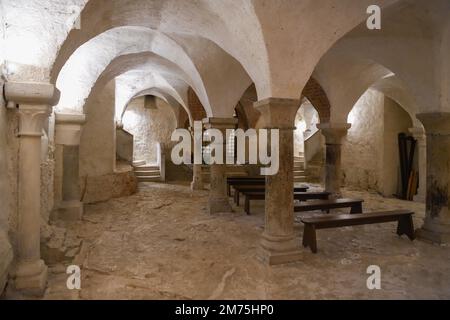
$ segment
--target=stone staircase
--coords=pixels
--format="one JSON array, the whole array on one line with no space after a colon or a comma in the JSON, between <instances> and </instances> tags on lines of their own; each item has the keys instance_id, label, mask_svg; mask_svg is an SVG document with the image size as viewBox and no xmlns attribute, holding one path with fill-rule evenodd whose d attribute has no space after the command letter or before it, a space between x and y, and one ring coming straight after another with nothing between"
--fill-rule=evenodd
<instances>
[{"instance_id":1,"label":"stone staircase","mask_svg":"<svg viewBox=\"0 0 450 320\"><path fill-rule=\"evenodd\" d=\"M139 183L140 182L160 182L161 180L161 175L159 166L155 165L147 165L145 161L137 161L133 163L134 171L136 177Z\"/></svg>"},{"instance_id":2,"label":"stone staircase","mask_svg":"<svg viewBox=\"0 0 450 320\"><path fill-rule=\"evenodd\" d=\"M305 161L304 154L302 153L298 156L294 156L294 182L307 182L305 170Z\"/></svg>"}]
</instances>

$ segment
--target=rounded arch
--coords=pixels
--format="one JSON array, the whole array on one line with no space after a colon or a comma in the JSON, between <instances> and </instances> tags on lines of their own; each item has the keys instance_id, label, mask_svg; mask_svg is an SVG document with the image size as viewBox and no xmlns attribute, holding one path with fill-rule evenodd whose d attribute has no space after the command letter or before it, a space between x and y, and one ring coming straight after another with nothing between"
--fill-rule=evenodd
<instances>
[{"instance_id":1,"label":"rounded arch","mask_svg":"<svg viewBox=\"0 0 450 320\"><path fill-rule=\"evenodd\" d=\"M363 24L359 25L336 43L322 58L316 68L315 74L321 68L334 69L334 71L327 71L329 75L339 72L345 75L341 79L354 80L349 83L335 83L343 93L352 90L351 85L358 85L361 78L355 73L353 79L346 75L348 69L333 67L341 61L336 59L334 63L327 63L331 56L341 55L345 59L351 59L357 62L363 60L371 62L373 66L377 65L395 74L414 97L422 113L431 108L438 110L440 107L438 90L440 81L436 75L437 58L436 51L438 46L436 35L442 27L444 21L448 21L448 2L443 0L431 1L422 1L414 0L400 2L396 5L391 7L384 13L383 26L379 32L372 32ZM335 108L334 101L328 89L320 78L322 84L329 95L332 107ZM361 73L368 74L367 70L360 68Z\"/></svg>"},{"instance_id":2,"label":"rounded arch","mask_svg":"<svg viewBox=\"0 0 450 320\"><path fill-rule=\"evenodd\" d=\"M157 70L161 66L166 69L171 67L172 73L176 73L194 88L208 111L211 112L208 98L201 75L191 58L181 46L165 35L146 28L126 27L112 29L90 40L75 51L62 68L58 75L55 69L53 77L57 77L57 85L63 94L59 105L64 108L79 109L97 80L107 70L116 68L124 72L129 69L138 68L153 58L154 62L153 67ZM72 101L76 101L74 106L70 106Z\"/></svg>"},{"instance_id":3,"label":"rounded arch","mask_svg":"<svg viewBox=\"0 0 450 320\"><path fill-rule=\"evenodd\" d=\"M322 87L317 80L311 77L308 81L302 93L302 97L306 98L314 107L317 111L321 122L328 122L330 119L331 106L328 98L326 93Z\"/></svg>"},{"instance_id":4,"label":"rounded arch","mask_svg":"<svg viewBox=\"0 0 450 320\"><path fill-rule=\"evenodd\" d=\"M126 104L121 115L120 119L122 119L127 109L129 104L132 100L143 96L150 95L157 97L166 102L170 107L174 115L177 120L177 125L180 125L180 106L186 112L188 119L187 119L189 123L192 127L193 123L192 116L186 107L184 101L181 100L182 103L179 102L178 97L173 95L173 92L169 92L157 87L151 87L141 91L137 93L132 97L129 100Z\"/></svg>"},{"instance_id":5,"label":"rounded arch","mask_svg":"<svg viewBox=\"0 0 450 320\"><path fill-rule=\"evenodd\" d=\"M126 25L147 27L172 35L189 35L210 40L239 62L255 83L260 100L271 97L293 98L298 99L298 92L303 89L320 57L338 40L355 27L366 19L366 9L371 0L358 1L344 0L334 3L321 4L313 0L302 1L301 5L291 1L284 1L280 3L273 1L216 1L213 6L209 1L190 1L182 2L174 0L136 0L132 1L114 0L91 0L85 7L81 16L82 30L71 30L55 60L54 67L56 71L79 46L96 36L112 28ZM378 4L383 7L389 6L398 0L379 0ZM334 17L326 24L322 23L329 15ZM276 18L272 12L277 12Z\"/></svg>"},{"instance_id":6,"label":"rounded arch","mask_svg":"<svg viewBox=\"0 0 450 320\"><path fill-rule=\"evenodd\" d=\"M239 57L246 55L246 59L253 72L244 67L249 74L254 78L266 78L259 75L261 70L268 71L268 65L259 68L254 64L264 62L266 59L256 59L249 51L259 52L258 56L264 55L265 49L263 45L262 34L254 27L258 25L256 16L252 12L252 2L236 3L215 2L213 6L206 1L186 2L181 2L173 0L137 0L133 1L113 0L97 0L88 2L81 13L81 30L71 30L55 58L52 69L52 80L76 49L97 36L113 28L129 26L134 27L145 27L168 35L172 37L183 35L210 41L237 60L242 61ZM256 77L253 73L259 73Z\"/></svg>"},{"instance_id":7,"label":"rounded arch","mask_svg":"<svg viewBox=\"0 0 450 320\"><path fill-rule=\"evenodd\" d=\"M186 110L188 110L187 105L187 95L188 85L184 82L178 79L173 78L173 79L149 72L139 72L135 73L126 73L117 78L116 82L116 91L120 95L116 99L116 116L119 120L123 116L124 110L131 100L138 94L150 88L158 88L159 91L164 92L172 97ZM118 88L117 83L123 81L123 85Z\"/></svg>"},{"instance_id":8,"label":"rounded arch","mask_svg":"<svg viewBox=\"0 0 450 320\"><path fill-rule=\"evenodd\" d=\"M371 88L381 92L386 96L393 100L408 113L415 127L422 127L422 125L418 119L416 118L419 108L413 96L405 87L401 80L395 76L391 76L379 80L372 85Z\"/></svg>"}]
</instances>

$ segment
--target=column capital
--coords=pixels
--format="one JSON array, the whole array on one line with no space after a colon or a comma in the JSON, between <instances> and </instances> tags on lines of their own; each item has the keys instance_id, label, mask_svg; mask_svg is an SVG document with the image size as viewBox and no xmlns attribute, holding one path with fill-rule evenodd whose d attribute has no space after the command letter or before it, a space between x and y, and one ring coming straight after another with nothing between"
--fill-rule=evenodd
<instances>
[{"instance_id":1,"label":"column capital","mask_svg":"<svg viewBox=\"0 0 450 320\"><path fill-rule=\"evenodd\" d=\"M86 116L83 114L73 114L55 113L55 143L60 145L75 146L79 145L80 141L82 128L86 121Z\"/></svg>"},{"instance_id":2,"label":"column capital","mask_svg":"<svg viewBox=\"0 0 450 320\"><path fill-rule=\"evenodd\" d=\"M426 135L450 135L450 112L435 112L433 113L422 113L416 115L417 119L422 123L425 128Z\"/></svg>"},{"instance_id":3,"label":"column capital","mask_svg":"<svg viewBox=\"0 0 450 320\"><path fill-rule=\"evenodd\" d=\"M348 131L351 127L351 124L347 123L320 123L322 124L317 124L317 128L321 130L321 133L325 136L326 140L326 144L341 144L342 142L342 138L346 135Z\"/></svg>"},{"instance_id":4,"label":"column capital","mask_svg":"<svg viewBox=\"0 0 450 320\"><path fill-rule=\"evenodd\" d=\"M425 130L423 128L419 127L411 127L413 128L409 128L408 130L411 134L416 140L420 141L424 140L426 136L425 135Z\"/></svg>"},{"instance_id":5,"label":"column capital","mask_svg":"<svg viewBox=\"0 0 450 320\"><path fill-rule=\"evenodd\" d=\"M212 117L208 118L204 118L202 122L206 129L214 129L212 128L219 129L234 129L238 123L238 119L236 118L227 118Z\"/></svg>"},{"instance_id":6,"label":"column capital","mask_svg":"<svg viewBox=\"0 0 450 320\"><path fill-rule=\"evenodd\" d=\"M4 92L5 98L8 104L21 105L40 105L53 106L57 104L59 100L60 96L60 91L52 84L48 83L26 82L7 82L4 86Z\"/></svg>"},{"instance_id":7,"label":"column capital","mask_svg":"<svg viewBox=\"0 0 450 320\"><path fill-rule=\"evenodd\" d=\"M301 101L298 99L276 98L273 97L258 101L254 103L254 107L259 111L260 111L265 122L267 128L272 129L290 129L294 130L295 128L294 124L296 115L301 104Z\"/></svg>"},{"instance_id":8,"label":"column capital","mask_svg":"<svg viewBox=\"0 0 450 320\"><path fill-rule=\"evenodd\" d=\"M40 137L42 134L42 130L45 122L51 113L52 107L54 105L59 101L60 93L53 84L46 83L7 82L4 86L4 91L5 99L10 107L12 106L16 108L19 116L20 124L19 136L31 136Z\"/></svg>"}]
</instances>

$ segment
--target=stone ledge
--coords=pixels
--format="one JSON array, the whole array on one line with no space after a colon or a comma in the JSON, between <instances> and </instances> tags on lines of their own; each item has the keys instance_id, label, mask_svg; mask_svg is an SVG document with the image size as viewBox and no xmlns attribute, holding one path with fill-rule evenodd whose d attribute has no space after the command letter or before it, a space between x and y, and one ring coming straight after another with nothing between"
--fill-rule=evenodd
<instances>
[{"instance_id":1,"label":"stone ledge","mask_svg":"<svg viewBox=\"0 0 450 320\"><path fill-rule=\"evenodd\" d=\"M81 180L83 199L83 203L87 204L105 201L115 198L129 196L137 192L138 181L132 171L123 171L100 176L89 176L82 181Z\"/></svg>"}]
</instances>

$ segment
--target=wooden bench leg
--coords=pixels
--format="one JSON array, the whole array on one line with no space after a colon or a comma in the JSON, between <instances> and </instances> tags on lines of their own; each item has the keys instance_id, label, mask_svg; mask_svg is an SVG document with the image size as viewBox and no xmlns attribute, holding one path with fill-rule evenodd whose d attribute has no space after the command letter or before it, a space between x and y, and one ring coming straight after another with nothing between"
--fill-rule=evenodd
<instances>
[{"instance_id":1,"label":"wooden bench leg","mask_svg":"<svg viewBox=\"0 0 450 320\"><path fill-rule=\"evenodd\" d=\"M306 247L310 247L312 253L317 253L316 233L314 225L307 224L306 226L305 224L303 239L303 246Z\"/></svg>"},{"instance_id":2,"label":"wooden bench leg","mask_svg":"<svg viewBox=\"0 0 450 320\"><path fill-rule=\"evenodd\" d=\"M413 222L412 215L407 215L409 216L404 216L399 219L397 228L397 232L398 236L407 235L410 240L412 241L415 239L415 235Z\"/></svg>"},{"instance_id":3,"label":"wooden bench leg","mask_svg":"<svg viewBox=\"0 0 450 320\"><path fill-rule=\"evenodd\" d=\"M239 198L239 191L236 189L235 188L234 195L234 200L237 206L239 206L239 201L240 203Z\"/></svg>"},{"instance_id":4,"label":"wooden bench leg","mask_svg":"<svg viewBox=\"0 0 450 320\"><path fill-rule=\"evenodd\" d=\"M247 194L245 197L245 205L244 209L247 215L250 215L250 198Z\"/></svg>"},{"instance_id":5,"label":"wooden bench leg","mask_svg":"<svg viewBox=\"0 0 450 320\"><path fill-rule=\"evenodd\" d=\"M358 203L358 204L353 205L351 208L350 214L356 214L363 213L362 207L362 203Z\"/></svg>"}]
</instances>

